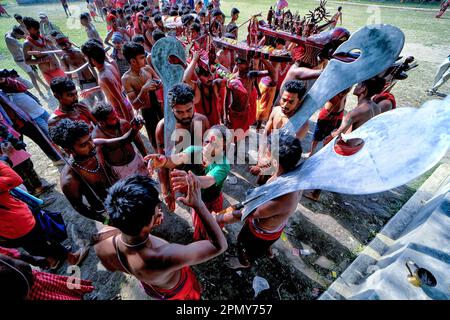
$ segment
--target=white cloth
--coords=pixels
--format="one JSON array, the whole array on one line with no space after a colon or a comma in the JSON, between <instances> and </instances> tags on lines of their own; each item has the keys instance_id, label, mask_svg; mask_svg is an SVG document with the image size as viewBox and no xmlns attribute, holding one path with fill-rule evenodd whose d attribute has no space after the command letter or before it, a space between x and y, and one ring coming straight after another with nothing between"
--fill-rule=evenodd
<instances>
[{"instance_id":1,"label":"white cloth","mask_svg":"<svg viewBox=\"0 0 450 320\"><path fill-rule=\"evenodd\" d=\"M119 180L124 179L132 175L137 174L144 175L148 175L148 171L144 162L144 160L142 156L135 146L133 145L135 153L135 157L134 158L129 164L122 166L111 166L111 167Z\"/></svg>"}]
</instances>

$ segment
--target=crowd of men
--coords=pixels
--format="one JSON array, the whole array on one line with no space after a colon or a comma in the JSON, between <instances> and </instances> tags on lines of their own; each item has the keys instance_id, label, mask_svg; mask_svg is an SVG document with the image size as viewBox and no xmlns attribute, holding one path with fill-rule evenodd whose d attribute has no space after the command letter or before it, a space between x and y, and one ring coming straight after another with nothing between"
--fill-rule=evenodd
<instances>
[{"instance_id":1,"label":"crowd of men","mask_svg":"<svg viewBox=\"0 0 450 320\"><path fill-rule=\"evenodd\" d=\"M212 259L227 250L228 244L222 230L223 226L241 221L241 210L224 210L222 189L233 164L229 161L230 146L246 138L250 129L262 129L265 137L282 128L301 106L305 96L328 62L325 56L317 57L317 64L311 65L300 58L292 63L271 61L257 55L251 57L239 55L228 48L215 48L209 39L214 36L235 39L243 32L237 25L240 10L233 8L228 23L218 1L173 1L161 3L152 0L137 2L96 0L88 3L89 12L78 17L87 34L87 41L78 47L43 13L39 14L40 22L32 17L14 16L18 23L4 38L17 66L27 74L31 82L10 71L0 74L0 126L19 140L24 135L32 139L56 166L63 166L60 172L60 188L77 213L105 225L99 234L93 235L91 242L100 261L109 271L119 271L135 276L149 296L156 299L198 299L202 296L199 283L190 267ZM78 299L94 289L88 280L81 289L67 290L54 284L65 279L31 269L30 264L46 269L56 269L64 262L78 266L86 256L87 247L74 252L49 237L36 218L35 210L9 192L23 184L30 195L43 198L45 207L52 200L41 196L54 186L43 185L27 151L5 135L1 135L0 190L0 282L10 297L34 299ZM356 129L375 116L395 108L396 102L392 94L385 92L386 80L381 76L358 83L353 92L358 101L356 108L345 114L346 99L352 88L341 92L324 105L319 114L308 156L335 137ZM271 253L271 245L279 239L302 194L293 192L268 202L249 215L237 238L238 256L228 260L231 268L249 268L255 260ZM282 133L275 149L260 149L257 164L248 168L261 184L268 183L296 168L302 157L302 141L310 129L306 123L294 136ZM170 88L164 101L163 82L152 63L151 51L156 42L166 37L176 37L188 53L182 81ZM193 241L185 245L171 243L152 234L152 229L164 221L160 205L164 202L172 213L180 203L191 208L194 228ZM185 149L167 153L165 142L164 102L174 114L175 129L190 132L191 142ZM278 50L294 50L296 46L281 39L266 39L260 34L258 40ZM33 86L43 100L52 95L59 103L51 115L42 106L40 100L29 91ZM92 22L98 15L107 22L106 38L102 39ZM230 76L221 77L212 65L220 65ZM158 170L158 182L152 180L153 170ZM316 190L306 196L318 201ZM145 143L144 128L150 144ZM341 7L335 17L341 18ZM23 248L27 253L15 249Z\"/></svg>"}]
</instances>

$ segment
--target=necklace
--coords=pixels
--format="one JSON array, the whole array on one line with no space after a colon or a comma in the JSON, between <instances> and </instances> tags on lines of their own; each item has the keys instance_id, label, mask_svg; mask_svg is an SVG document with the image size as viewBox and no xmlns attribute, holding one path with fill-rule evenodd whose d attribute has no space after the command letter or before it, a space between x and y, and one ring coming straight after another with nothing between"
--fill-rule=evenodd
<instances>
[{"instance_id":1,"label":"necklace","mask_svg":"<svg viewBox=\"0 0 450 320\"><path fill-rule=\"evenodd\" d=\"M150 240L150 235L148 236L146 240L142 242L135 245L131 245L122 240L122 234L119 239L119 241L127 247L133 248L136 247L140 246L146 243Z\"/></svg>"},{"instance_id":2,"label":"necklace","mask_svg":"<svg viewBox=\"0 0 450 320\"><path fill-rule=\"evenodd\" d=\"M99 171L101 167L100 163L97 158L96 156L95 158L97 165L97 167L96 168L92 170L84 167L80 165L74 160L73 163L79 168L87 172L95 174Z\"/></svg>"}]
</instances>

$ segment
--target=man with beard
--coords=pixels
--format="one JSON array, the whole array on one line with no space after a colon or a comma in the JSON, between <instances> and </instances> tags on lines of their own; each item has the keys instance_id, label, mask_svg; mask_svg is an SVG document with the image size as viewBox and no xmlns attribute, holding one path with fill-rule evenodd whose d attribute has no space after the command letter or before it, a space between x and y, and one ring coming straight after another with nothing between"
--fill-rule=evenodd
<instances>
[{"instance_id":1,"label":"man with beard","mask_svg":"<svg viewBox=\"0 0 450 320\"><path fill-rule=\"evenodd\" d=\"M103 223L105 220L103 202L107 195L107 189L112 186L115 180L108 175L102 162L98 159L95 145L90 134L90 127L83 121L73 121L69 119L64 119L50 129L50 136L54 143L58 145L70 156L69 163L61 170L60 179L61 188L66 197L77 212L86 217ZM84 196L89 204L87 206L83 201Z\"/></svg>"},{"instance_id":2,"label":"man with beard","mask_svg":"<svg viewBox=\"0 0 450 320\"><path fill-rule=\"evenodd\" d=\"M164 117L161 105L158 100L156 94L156 90L161 87L161 82L153 68L146 64L145 53L144 47L136 43L131 42L124 45L123 49L123 53L131 68L122 76L122 84L129 100L136 111L140 110L145 123L145 127L152 145L156 150L156 140L155 133L158 122Z\"/></svg>"},{"instance_id":3,"label":"man with beard","mask_svg":"<svg viewBox=\"0 0 450 320\"><path fill-rule=\"evenodd\" d=\"M267 137L276 130L280 129L284 126L300 107L306 93L306 88L302 81L298 80L290 80L285 83L282 89L281 97L279 106L274 107L270 115L264 131L263 137ZM269 165L268 159L265 148L260 148L258 158L258 165L250 167L250 172L254 175L260 175L259 184L265 183L265 179L261 177L263 174L263 169ZM307 121L297 132L296 137L299 139L303 139L308 132L309 126Z\"/></svg>"},{"instance_id":4,"label":"man with beard","mask_svg":"<svg viewBox=\"0 0 450 320\"><path fill-rule=\"evenodd\" d=\"M77 120L84 121L90 128L94 124L96 124L96 121L89 110L86 106L78 102L78 95L76 87L74 83L71 79L65 77L63 78L56 78L51 83L51 89L55 97L59 103L58 107L51 116L48 122L49 127L55 125L63 119L68 118L72 120Z\"/></svg>"},{"instance_id":5,"label":"man with beard","mask_svg":"<svg viewBox=\"0 0 450 320\"><path fill-rule=\"evenodd\" d=\"M78 69L86 64L87 60L80 50L73 48L72 44L67 37L63 35L59 35L56 39L57 45L63 50L63 54L61 58L62 65L66 71L70 71L72 69ZM92 88L97 87L97 80L94 74L95 72L89 66L85 66L85 67L78 71L77 72L80 87L82 91ZM86 100L88 101L90 106L93 106L96 100L100 101L104 100L101 91L97 91L88 96ZM67 76L72 79L71 73Z\"/></svg>"},{"instance_id":6,"label":"man with beard","mask_svg":"<svg viewBox=\"0 0 450 320\"><path fill-rule=\"evenodd\" d=\"M132 111L128 101L124 96L123 91L120 74L117 68L111 64L105 61L106 57L103 47L95 40L88 40L81 48L83 54L87 57L89 62L92 67L95 67L98 72L98 80L99 86L105 95L107 100L115 109L119 117L128 121L131 121L132 117ZM99 88L93 88L84 91L84 95L87 95Z\"/></svg>"},{"instance_id":7,"label":"man with beard","mask_svg":"<svg viewBox=\"0 0 450 320\"><path fill-rule=\"evenodd\" d=\"M102 102L94 106L93 115L98 122L92 133L92 137L96 146L101 146L102 157L112 170L118 179L123 179L134 174L138 174L147 175L148 173L143 158L147 152L141 140L136 138L139 132L142 127L143 123L135 119L130 123L125 120L118 118L114 109L108 103Z\"/></svg>"},{"instance_id":8,"label":"man with beard","mask_svg":"<svg viewBox=\"0 0 450 320\"><path fill-rule=\"evenodd\" d=\"M221 109L223 109L223 105L225 92L224 90L226 82L222 79L218 79L214 80L212 74L202 66L198 64L200 58L200 54L197 50L193 55L192 60L186 69L184 74L183 81L192 87L195 91L195 97L194 101L195 107L195 111L207 117L210 125L215 125L221 123ZM194 71L197 79L196 81L192 80L194 76Z\"/></svg>"},{"instance_id":9,"label":"man with beard","mask_svg":"<svg viewBox=\"0 0 450 320\"><path fill-rule=\"evenodd\" d=\"M172 87L168 94L169 103L172 109L176 121L175 130L179 129L183 129L190 133L191 142L187 145L194 145L194 141L202 141L204 132L209 128L209 121L205 116L194 111L194 90L183 82ZM161 169L159 172L159 179L165 202L172 213L175 209L175 199L170 186L168 169ZM158 124L156 130L157 153L164 154L164 117ZM175 145L181 141L184 137L180 136L180 141L175 141Z\"/></svg>"},{"instance_id":10,"label":"man with beard","mask_svg":"<svg viewBox=\"0 0 450 320\"><path fill-rule=\"evenodd\" d=\"M51 40L41 35L39 30L40 26L38 21L30 17L25 17L23 21L30 35L26 39L23 46L23 53L26 65L37 65L42 73L47 84L50 84L53 79L59 77L64 77L65 73L60 67L59 61L53 53L48 54L39 52L55 50L56 48L51 44Z\"/></svg>"}]
</instances>

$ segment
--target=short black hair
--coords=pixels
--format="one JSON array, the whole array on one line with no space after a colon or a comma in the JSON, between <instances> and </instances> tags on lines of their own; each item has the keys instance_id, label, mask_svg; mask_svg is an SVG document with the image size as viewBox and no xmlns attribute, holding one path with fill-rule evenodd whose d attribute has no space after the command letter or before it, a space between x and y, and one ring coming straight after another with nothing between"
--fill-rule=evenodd
<instances>
[{"instance_id":1,"label":"short black hair","mask_svg":"<svg viewBox=\"0 0 450 320\"><path fill-rule=\"evenodd\" d=\"M301 158L302 152L302 148L300 140L286 131L282 131L279 136L279 141L277 150L272 150L273 154L271 155L278 158L279 164L284 171L287 172L291 171L296 168L297 165Z\"/></svg>"},{"instance_id":2,"label":"short black hair","mask_svg":"<svg viewBox=\"0 0 450 320\"><path fill-rule=\"evenodd\" d=\"M83 54L101 64L105 62L105 53L104 49L99 42L94 40L95 39L90 39L80 47Z\"/></svg>"},{"instance_id":3,"label":"short black hair","mask_svg":"<svg viewBox=\"0 0 450 320\"><path fill-rule=\"evenodd\" d=\"M141 54L145 55L145 51L144 47L140 44L135 42L128 42L123 46L122 51L124 56L128 63L130 63L131 59L135 59L137 55Z\"/></svg>"},{"instance_id":4,"label":"short black hair","mask_svg":"<svg viewBox=\"0 0 450 320\"><path fill-rule=\"evenodd\" d=\"M182 16L181 19L183 25L187 24L193 21L194 19L194 17L193 16L189 14L186 14Z\"/></svg>"},{"instance_id":5,"label":"short black hair","mask_svg":"<svg viewBox=\"0 0 450 320\"><path fill-rule=\"evenodd\" d=\"M298 98L300 99L304 96L306 92L306 88L302 80L288 80L284 85L282 89L282 92L286 91L292 93L296 93L298 94Z\"/></svg>"},{"instance_id":6,"label":"short black hair","mask_svg":"<svg viewBox=\"0 0 450 320\"><path fill-rule=\"evenodd\" d=\"M130 7L133 12L137 12L138 11L137 6L136 4L132 4L134 5L130 5L132 6Z\"/></svg>"},{"instance_id":7,"label":"short black hair","mask_svg":"<svg viewBox=\"0 0 450 320\"><path fill-rule=\"evenodd\" d=\"M214 17L218 16L223 15L222 11L219 9L214 9L211 13L212 16Z\"/></svg>"},{"instance_id":8,"label":"short black hair","mask_svg":"<svg viewBox=\"0 0 450 320\"><path fill-rule=\"evenodd\" d=\"M117 14L117 13L116 9L113 9L109 12L113 15L116 16Z\"/></svg>"},{"instance_id":9,"label":"short black hair","mask_svg":"<svg viewBox=\"0 0 450 320\"><path fill-rule=\"evenodd\" d=\"M23 20L23 22L26 28L28 29L32 28L36 29L40 29L40 23L35 19L31 17L24 17Z\"/></svg>"},{"instance_id":10,"label":"short black hair","mask_svg":"<svg viewBox=\"0 0 450 320\"><path fill-rule=\"evenodd\" d=\"M172 108L176 105L181 104L186 104L194 101L194 98L195 94L193 89L188 85L183 83L180 83L175 85L169 90L168 95L169 103Z\"/></svg>"},{"instance_id":11,"label":"short black hair","mask_svg":"<svg viewBox=\"0 0 450 320\"><path fill-rule=\"evenodd\" d=\"M386 83L386 81L384 78L376 76L376 77L371 78L362 82L362 86L363 84L367 89L368 90L367 97L370 98L376 94L377 94L381 93Z\"/></svg>"},{"instance_id":12,"label":"short black hair","mask_svg":"<svg viewBox=\"0 0 450 320\"><path fill-rule=\"evenodd\" d=\"M19 35L25 35L24 31L18 26L15 26L12 28L12 32Z\"/></svg>"},{"instance_id":13,"label":"short black hair","mask_svg":"<svg viewBox=\"0 0 450 320\"><path fill-rule=\"evenodd\" d=\"M23 18L21 15L16 13L15 15L14 13L14 18L17 20L22 20Z\"/></svg>"},{"instance_id":14,"label":"short black hair","mask_svg":"<svg viewBox=\"0 0 450 320\"><path fill-rule=\"evenodd\" d=\"M336 9L339 11L343 10L342 9L342 6L340 6Z\"/></svg>"},{"instance_id":15,"label":"short black hair","mask_svg":"<svg viewBox=\"0 0 450 320\"><path fill-rule=\"evenodd\" d=\"M196 31L198 33L202 32L201 31L201 25L198 23L193 23L190 28L192 29L190 30Z\"/></svg>"},{"instance_id":16,"label":"short black hair","mask_svg":"<svg viewBox=\"0 0 450 320\"><path fill-rule=\"evenodd\" d=\"M51 36L55 38L59 35L63 35L60 31L54 30L50 32L50 36Z\"/></svg>"},{"instance_id":17,"label":"short black hair","mask_svg":"<svg viewBox=\"0 0 450 320\"><path fill-rule=\"evenodd\" d=\"M155 23L161 22L162 20L162 18L160 14L156 14L158 15L155 15L154 19Z\"/></svg>"},{"instance_id":18,"label":"short black hair","mask_svg":"<svg viewBox=\"0 0 450 320\"><path fill-rule=\"evenodd\" d=\"M89 20L90 18L90 17L89 13L85 12L85 13L80 14L80 20Z\"/></svg>"},{"instance_id":19,"label":"short black hair","mask_svg":"<svg viewBox=\"0 0 450 320\"><path fill-rule=\"evenodd\" d=\"M134 175L117 182L108 190L108 194L105 201L105 207L113 226L117 228L123 233L130 236L134 236L139 235L144 227L150 223L155 213L155 209L160 202L159 195L154 182L151 178L141 175Z\"/></svg>"},{"instance_id":20,"label":"short black hair","mask_svg":"<svg viewBox=\"0 0 450 320\"><path fill-rule=\"evenodd\" d=\"M151 19L147 16L143 16L142 21L145 23L149 21Z\"/></svg>"},{"instance_id":21,"label":"short black hair","mask_svg":"<svg viewBox=\"0 0 450 320\"><path fill-rule=\"evenodd\" d=\"M52 141L61 147L65 149L71 149L77 140L85 136L90 134L90 130L89 125L85 122L80 120L74 121L67 118L60 120L56 125L49 127L49 136Z\"/></svg>"},{"instance_id":22,"label":"short black hair","mask_svg":"<svg viewBox=\"0 0 450 320\"><path fill-rule=\"evenodd\" d=\"M241 12L236 8L232 8L231 13L231 15L239 14Z\"/></svg>"},{"instance_id":23,"label":"short black hair","mask_svg":"<svg viewBox=\"0 0 450 320\"><path fill-rule=\"evenodd\" d=\"M127 20L131 20L131 15L126 15L125 18Z\"/></svg>"},{"instance_id":24,"label":"short black hair","mask_svg":"<svg viewBox=\"0 0 450 320\"><path fill-rule=\"evenodd\" d=\"M145 7L141 5L139 6L138 7L138 11L140 11L140 12L144 10L145 8Z\"/></svg>"},{"instance_id":25,"label":"short black hair","mask_svg":"<svg viewBox=\"0 0 450 320\"><path fill-rule=\"evenodd\" d=\"M117 8L116 10L117 14L123 14L123 9L121 8Z\"/></svg>"},{"instance_id":26,"label":"short black hair","mask_svg":"<svg viewBox=\"0 0 450 320\"><path fill-rule=\"evenodd\" d=\"M108 116L112 113L114 109L113 108L110 104L104 101L100 101L95 104L93 109L91 113L95 118L98 121L102 121L106 120Z\"/></svg>"},{"instance_id":27,"label":"short black hair","mask_svg":"<svg viewBox=\"0 0 450 320\"><path fill-rule=\"evenodd\" d=\"M77 88L75 84L70 78L66 77L57 77L52 80L50 84L50 87L54 95L59 95L60 97L63 93L67 92L72 91Z\"/></svg>"},{"instance_id":28,"label":"short black hair","mask_svg":"<svg viewBox=\"0 0 450 320\"><path fill-rule=\"evenodd\" d=\"M132 39L132 42L140 44L143 43L145 43L145 39L144 36L137 34L139 35L135 35Z\"/></svg>"},{"instance_id":29,"label":"short black hair","mask_svg":"<svg viewBox=\"0 0 450 320\"><path fill-rule=\"evenodd\" d=\"M274 43L276 44L274 45L280 44L284 46L286 44L286 40L281 38L275 38Z\"/></svg>"},{"instance_id":30,"label":"short black hair","mask_svg":"<svg viewBox=\"0 0 450 320\"><path fill-rule=\"evenodd\" d=\"M156 29L152 32L152 36L155 42L159 40L160 39L164 38L166 36L164 32L158 29Z\"/></svg>"},{"instance_id":31,"label":"short black hair","mask_svg":"<svg viewBox=\"0 0 450 320\"><path fill-rule=\"evenodd\" d=\"M149 3L145 0L143 0L143 2L142 0L140 4L144 7L146 7L148 4Z\"/></svg>"}]
</instances>

